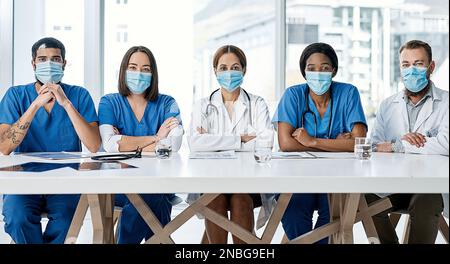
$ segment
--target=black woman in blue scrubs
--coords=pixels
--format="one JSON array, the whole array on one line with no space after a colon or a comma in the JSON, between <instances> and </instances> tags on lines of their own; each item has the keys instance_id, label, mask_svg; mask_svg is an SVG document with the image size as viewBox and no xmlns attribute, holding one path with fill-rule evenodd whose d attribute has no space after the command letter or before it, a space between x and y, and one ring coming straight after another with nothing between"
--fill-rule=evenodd
<instances>
[{"instance_id":1,"label":"black woman in blue scrubs","mask_svg":"<svg viewBox=\"0 0 450 264\"><path fill-rule=\"evenodd\" d=\"M300 59L300 70L307 83L293 86L287 89L279 104L273 121L278 128L278 137L280 149L287 152L292 151L316 151L339 152L354 152L354 137L365 137L367 130L367 125L358 90L355 86L345 83L336 82L332 80L338 70L338 59L334 50L330 45L323 43L314 43L305 48ZM294 194L285 214L282 220L283 226L288 237L291 240L308 232L313 229L313 211L318 210L318 219L314 228L319 227L328 223L330 218L327 194ZM327 243L328 239L323 239L319 243Z\"/></svg>"}]
</instances>

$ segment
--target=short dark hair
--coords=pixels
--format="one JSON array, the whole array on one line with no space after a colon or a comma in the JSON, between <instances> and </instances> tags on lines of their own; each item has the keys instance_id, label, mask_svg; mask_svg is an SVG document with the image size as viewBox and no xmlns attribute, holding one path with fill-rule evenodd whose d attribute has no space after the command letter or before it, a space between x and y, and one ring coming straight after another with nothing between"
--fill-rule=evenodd
<instances>
[{"instance_id":1,"label":"short dark hair","mask_svg":"<svg viewBox=\"0 0 450 264\"><path fill-rule=\"evenodd\" d=\"M221 57L226 54L231 53L235 54L238 58L245 74L246 70L247 64L246 54L239 48L233 45L226 45L224 46L220 47L216 52L213 59L213 65L214 69L217 69L218 63Z\"/></svg>"},{"instance_id":2,"label":"short dark hair","mask_svg":"<svg viewBox=\"0 0 450 264\"><path fill-rule=\"evenodd\" d=\"M330 59L332 66L335 70L335 74L337 73L338 69L338 59L337 55L335 51L329 44L323 43L313 43L306 47L302 53L302 54L299 61L301 73L305 79L306 77L305 70L307 61L312 54L319 53L323 54L326 56Z\"/></svg>"},{"instance_id":3,"label":"short dark hair","mask_svg":"<svg viewBox=\"0 0 450 264\"><path fill-rule=\"evenodd\" d=\"M60 49L62 58L64 61L65 59L66 52L64 44L60 41L54 38L50 37L46 37L39 40L35 43L33 44L32 49L32 56L33 60L35 60L37 55L37 50L41 48L53 48Z\"/></svg>"},{"instance_id":4,"label":"short dark hair","mask_svg":"<svg viewBox=\"0 0 450 264\"><path fill-rule=\"evenodd\" d=\"M151 84L150 85L145 92L145 98L150 101L155 101L159 95L158 84L158 72L157 67L156 60L153 54L147 47L141 46L133 46L126 52L123 58L121 63L119 75L118 86L119 93L123 96L128 96L132 93L127 86L126 81L126 72L128 68L129 61L132 55L137 52L141 52L146 54L150 60L150 64L152 76Z\"/></svg>"},{"instance_id":5,"label":"short dark hair","mask_svg":"<svg viewBox=\"0 0 450 264\"><path fill-rule=\"evenodd\" d=\"M428 56L430 63L432 60L432 49L429 44L420 40L411 40L406 43L400 48L399 53L400 54L402 53L404 49L416 49L423 48L426 52Z\"/></svg>"}]
</instances>

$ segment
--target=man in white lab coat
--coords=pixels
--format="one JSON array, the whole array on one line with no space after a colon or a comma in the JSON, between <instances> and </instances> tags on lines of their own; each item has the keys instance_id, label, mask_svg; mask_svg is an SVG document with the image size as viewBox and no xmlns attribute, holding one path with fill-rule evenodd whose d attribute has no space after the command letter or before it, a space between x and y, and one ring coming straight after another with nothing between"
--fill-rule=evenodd
<instances>
[{"instance_id":1,"label":"man in white lab coat","mask_svg":"<svg viewBox=\"0 0 450 264\"><path fill-rule=\"evenodd\" d=\"M402 79L406 89L388 98L381 103L371 137L378 152L387 152L410 153L434 155L449 155L449 94L435 86L430 78L435 68L435 63L432 59L432 49L427 43L417 40L411 40L400 48L400 63ZM411 223L408 243L423 243L430 244L435 242L438 230L438 221L443 209L443 200L441 194L390 194L388 196L393 206L390 210L373 217L381 243L399 243L395 231L387 216L390 211L406 211L411 217ZM386 195L367 194L366 197L369 203L377 200Z\"/></svg>"}]
</instances>

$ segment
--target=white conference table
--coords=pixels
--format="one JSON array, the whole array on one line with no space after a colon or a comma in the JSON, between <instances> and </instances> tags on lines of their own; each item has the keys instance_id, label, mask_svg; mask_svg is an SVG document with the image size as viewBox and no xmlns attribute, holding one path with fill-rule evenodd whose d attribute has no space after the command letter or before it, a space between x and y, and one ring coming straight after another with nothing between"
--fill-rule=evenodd
<instances>
[{"instance_id":1,"label":"white conference table","mask_svg":"<svg viewBox=\"0 0 450 264\"><path fill-rule=\"evenodd\" d=\"M331 197L333 211L331 223L290 242L295 243L310 243L333 234L334 243L353 243L352 228L355 222L362 221L370 237L377 237L370 217L390 207L390 202L386 199L368 207L362 194L367 193L449 193L449 157L436 155L383 154L375 153L370 161L360 161L353 158L319 159L273 159L269 164L256 164L252 153L238 153L238 159L222 160L196 160L188 158L188 153L182 152L173 154L170 159L164 160L148 157L123 161L139 168L133 169L90 171L79 171L69 168L65 168L39 173L10 172L0 171L0 193L7 194L82 194L66 243L74 243L89 205L93 222L95 243L114 243L112 217L114 207L113 202L113 194L125 193L155 234L147 243L174 243L170 235L197 213L202 213L205 217L249 243L270 243L292 193L321 193L340 194ZM260 238L221 217L206 207L220 193L282 193L263 234ZM163 227L140 197L139 193L205 193L200 199L185 210L170 223ZM48 162L57 163L90 162L90 159L51 161L20 155L0 156L0 167L22 164L28 162Z\"/></svg>"}]
</instances>

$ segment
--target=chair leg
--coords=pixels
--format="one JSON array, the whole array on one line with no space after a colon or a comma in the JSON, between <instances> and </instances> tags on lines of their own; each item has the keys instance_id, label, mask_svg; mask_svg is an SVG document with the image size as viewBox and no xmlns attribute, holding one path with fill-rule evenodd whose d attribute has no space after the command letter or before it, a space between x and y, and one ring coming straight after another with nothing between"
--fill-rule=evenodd
<instances>
[{"instance_id":1,"label":"chair leg","mask_svg":"<svg viewBox=\"0 0 450 264\"><path fill-rule=\"evenodd\" d=\"M446 221L444 215L443 217L442 213L439 219L439 230L440 232L447 244L449 243L449 226Z\"/></svg>"},{"instance_id":2,"label":"chair leg","mask_svg":"<svg viewBox=\"0 0 450 264\"><path fill-rule=\"evenodd\" d=\"M289 243L289 240L286 234L284 234L282 239L281 244L285 244Z\"/></svg>"},{"instance_id":3,"label":"chair leg","mask_svg":"<svg viewBox=\"0 0 450 264\"><path fill-rule=\"evenodd\" d=\"M449 227L443 215L441 215L439 219L438 227L440 232L447 244L449 243ZM403 233L402 244L407 244L408 242L411 223L409 215L404 215L407 217ZM401 214L397 214L393 213L394 214L390 214L390 218L391 222L394 227L395 228L400 220Z\"/></svg>"},{"instance_id":4,"label":"chair leg","mask_svg":"<svg viewBox=\"0 0 450 264\"><path fill-rule=\"evenodd\" d=\"M113 215L113 219L114 233L114 241L115 245L117 243L118 233L118 224L120 219L121 213L121 208L115 208L114 211Z\"/></svg>"},{"instance_id":5,"label":"chair leg","mask_svg":"<svg viewBox=\"0 0 450 264\"><path fill-rule=\"evenodd\" d=\"M209 241L208 236L206 230L205 230L202 237L201 242L201 244L210 244Z\"/></svg>"},{"instance_id":6,"label":"chair leg","mask_svg":"<svg viewBox=\"0 0 450 264\"><path fill-rule=\"evenodd\" d=\"M389 214L389 220L390 218L391 223L394 228L395 229L398 224L399 221L401 217L401 214L397 213L393 213Z\"/></svg>"},{"instance_id":7,"label":"chair leg","mask_svg":"<svg viewBox=\"0 0 450 264\"><path fill-rule=\"evenodd\" d=\"M408 215L404 215L407 217L406 222L404 228L402 242L404 244L408 244L410 228L411 224L410 216Z\"/></svg>"}]
</instances>

